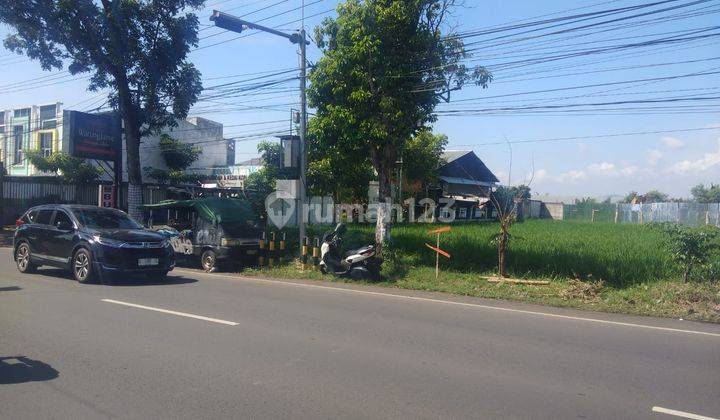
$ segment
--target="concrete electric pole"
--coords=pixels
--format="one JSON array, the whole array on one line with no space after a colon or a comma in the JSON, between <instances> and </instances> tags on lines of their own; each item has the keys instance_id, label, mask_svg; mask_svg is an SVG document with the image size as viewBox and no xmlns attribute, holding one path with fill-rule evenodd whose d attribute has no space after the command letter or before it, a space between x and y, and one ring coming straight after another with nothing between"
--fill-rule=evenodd
<instances>
[{"instance_id":1,"label":"concrete electric pole","mask_svg":"<svg viewBox=\"0 0 720 420\"><path fill-rule=\"evenodd\" d=\"M306 235L305 219L306 197L306 183L307 161L306 143L307 125L306 77L306 47L309 43L306 39L306 32L304 27L297 33L289 34L244 20L234 16L215 10L209 19L214 22L216 26L237 33L241 33L243 29L254 29L280 36L287 39L292 43L300 45L300 86L301 94L300 101L301 105L300 116L300 137L299 152L300 156L299 169L299 208L298 212L299 236L299 249L302 249L303 239Z\"/></svg>"}]
</instances>

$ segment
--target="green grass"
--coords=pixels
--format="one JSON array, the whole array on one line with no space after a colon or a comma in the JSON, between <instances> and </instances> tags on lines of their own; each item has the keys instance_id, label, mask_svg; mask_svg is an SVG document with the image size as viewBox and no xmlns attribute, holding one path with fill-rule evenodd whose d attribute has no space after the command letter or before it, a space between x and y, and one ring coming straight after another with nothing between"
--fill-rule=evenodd
<instances>
[{"instance_id":1,"label":"green grass","mask_svg":"<svg viewBox=\"0 0 720 420\"><path fill-rule=\"evenodd\" d=\"M512 276L522 278L563 278L600 279L615 287L623 287L639 283L672 278L677 275L676 269L671 262L669 254L662 249L663 234L644 226L606 223L590 223L546 220L531 220L513 225L511 229L512 239L508 256L508 271ZM498 229L495 223L452 224L452 232L441 234L441 248L451 253L452 259L441 258L441 269L464 273L488 273L496 270L497 259L496 248L489 242ZM402 265L412 268L434 267L435 262L434 253L424 246L426 242L434 244L435 237L426 233L436 225L414 224L394 226L392 230L392 246L396 249ZM350 225L344 244L346 248L356 247L373 241L373 226L363 225ZM319 237L319 230L314 226L310 233Z\"/></svg>"},{"instance_id":2,"label":"green grass","mask_svg":"<svg viewBox=\"0 0 720 420\"><path fill-rule=\"evenodd\" d=\"M496 223L452 224L452 232L441 234L441 247L452 254L451 260L441 258L441 276L435 280L433 252L425 247L426 242L434 244L435 237L426 233L436 225L419 224L394 226L392 230L392 242L397 260L392 264L385 264L383 280L375 285L399 288L445 292L463 295L521 301L550 305L605 311L682 318L720 322L720 283L679 283L679 272L662 244L666 239L663 233L645 226L605 223L589 223L566 221L532 220L512 225L512 237L507 267L512 277L551 280L549 285L537 286L489 283L484 278L496 272L496 249L489 241L498 228ZM270 269L247 269L244 274L323 280L344 281L312 271L300 271L294 263ZM373 225L350 225L344 244L345 250L373 242ZM320 236L328 227L311 226L309 233L311 237ZM288 244L293 245L294 232L288 232ZM587 284L595 285L589 292ZM586 283L577 283L576 278ZM600 279L603 286L597 286Z\"/></svg>"}]
</instances>

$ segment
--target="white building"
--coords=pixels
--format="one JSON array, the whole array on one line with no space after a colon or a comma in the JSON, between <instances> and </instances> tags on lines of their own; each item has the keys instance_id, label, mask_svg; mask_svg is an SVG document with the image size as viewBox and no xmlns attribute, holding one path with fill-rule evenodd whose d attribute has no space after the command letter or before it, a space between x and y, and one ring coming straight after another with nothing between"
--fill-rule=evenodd
<instances>
[{"instance_id":1,"label":"white building","mask_svg":"<svg viewBox=\"0 0 720 420\"><path fill-rule=\"evenodd\" d=\"M191 117L184 120L177 120L178 126L165 129L156 135L142 137L140 148L140 165L141 169L148 167L159 169L168 169L160 150L159 144L161 134L167 134L178 141L200 147L202 151L197 161L186 171L211 176L220 168L228 167L227 142L223 137L223 124L203 118ZM125 145L123 141L123 180L127 182L127 163ZM147 178L143 170L143 179Z\"/></svg>"}]
</instances>

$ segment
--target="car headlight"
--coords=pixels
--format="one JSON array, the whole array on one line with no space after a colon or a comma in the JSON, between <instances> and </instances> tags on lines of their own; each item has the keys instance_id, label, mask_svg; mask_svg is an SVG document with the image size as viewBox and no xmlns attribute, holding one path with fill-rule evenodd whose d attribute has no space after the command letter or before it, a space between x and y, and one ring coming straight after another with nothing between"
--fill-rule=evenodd
<instances>
[{"instance_id":1,"label":"car headlight","mask_svg":"<svg viewBox=\"0 0 720 420\"><path fill-rule=\"evenodd\" d=\"M238 244L240 242L236 239L222 238L221 241L221 246L234 246Z\"/></svg>"},{"instance_id":2,"label":"car headlight","mask_svg":"<svg viewBox=\"0 0 720 420\"><path fill-rule=\"evenodd\" d=\"M127 242L96 236L95 235L94 240L101 245L118 248L123 247L126 243Z\"/></svg>"}]
</instances>

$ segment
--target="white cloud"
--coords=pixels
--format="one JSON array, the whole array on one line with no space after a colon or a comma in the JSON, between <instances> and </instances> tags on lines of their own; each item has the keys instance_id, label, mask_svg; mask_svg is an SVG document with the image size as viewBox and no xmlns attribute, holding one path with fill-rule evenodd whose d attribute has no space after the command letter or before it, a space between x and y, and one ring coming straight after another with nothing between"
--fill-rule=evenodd
<instances>
[{"instance_id":1,"label":"white cloud","mask_svg":"<svg viewBox=\"0 0 720 420\"><path fill-rule=\"evenodd\" d=\"M587 167L588 172L590 172L605 175L610 175L614 174L616 169L614 163L603 162L599 163L592 164Z\"/></svg>"},{"instance_id":2,"label":"white cloud","mask_svg":"<svg viewBox=\"0 0 720 420\"><path fill-rule=\"evenodd\" d=\"M549 177L547 170L543 169L537 169L532 176L533 180L536 182L541 182L548 179Z\"/></svg>"},{"instance_id":3,"label":"white cloud","mask_svg":"<svg viewBox=\"0 0 720 420\"><path fill-rule=\"evenodd\" d=\"M640 169L636 166L631 166L626 166L620 171L622 175L629 176L631 176L635 174Z\"/></svg>"},{"instance_id":4,"label":"white cloud","mask_svg":"<svg viewBox=\"0 0 720 420\"><path fill-rule=\"evenodd\" d=\"M567 182L573 182L583 180L587 178L587 175L585 171L572 170L567 172L563 173L558 177L558 181L562 183Z\"/></svg>"},{"instance_id":5,"label":"white cloud","mask_svg":"<svg viewBox=\"0 0 720 420\"><path fill-rule=\"evenodd\" d=\"M720 165L720 137L718 140L718 151L712 152L704 153L702 158L694 160L683 160L677 162L670 167L670 171L677 174L696 173L706 171L712 167Z\"/></svg>"},{"instance_id":6,"label":"white cloud","mask_svg":"<svg viewBox=\"0 0 720 420\"><path fill-rule=\"evenodd\" d=\"M678 138L672 137L666 136L668 137L663 137L661 140L666 147L670 149L678 149L684 146L684 142Z\"/></svg>"},{"instance_id":7,"label":"white cloud","mask_svg":"<svg viewBox=\"0 0 720 420\"><path fill-rule=\"evenodd\" d=\"M647 160L649 165L654 166L662 159L663 155L663 153L659 150L654 150L648 151Z\"/></svg>"}]
</instances>

